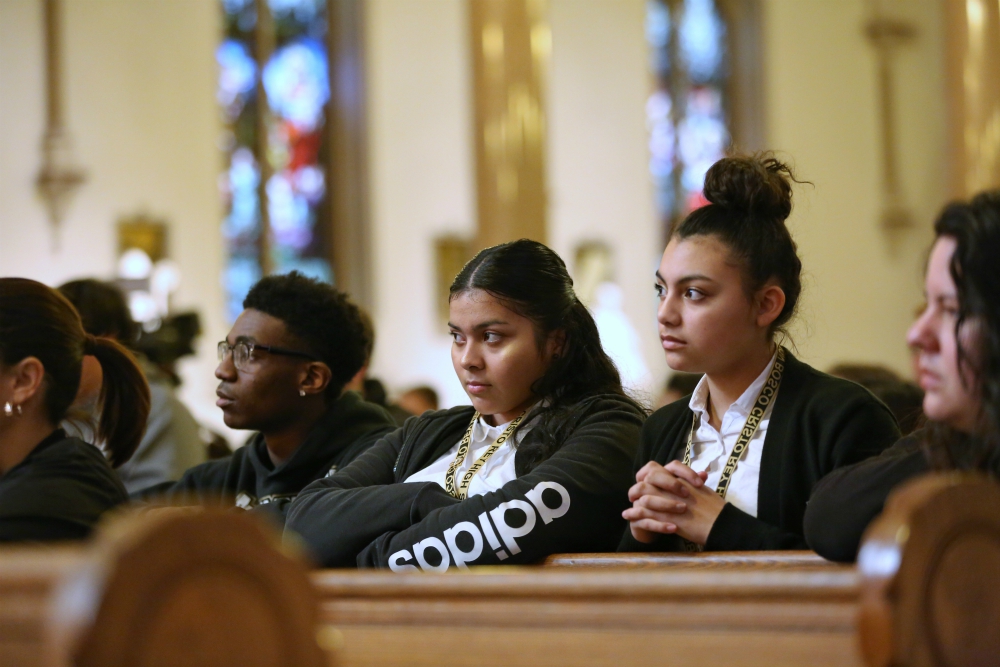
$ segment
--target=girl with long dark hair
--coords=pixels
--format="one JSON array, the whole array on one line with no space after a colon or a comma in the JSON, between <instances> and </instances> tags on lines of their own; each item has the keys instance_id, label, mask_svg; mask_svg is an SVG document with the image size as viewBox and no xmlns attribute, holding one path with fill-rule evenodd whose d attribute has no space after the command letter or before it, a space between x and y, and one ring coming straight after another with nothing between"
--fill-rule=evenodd
<instances>
[{"instance_id":1,"label":"girl with long dark hair","mask_svg":"<svg viewBox=\"0 0 1000 667\"><path fill-rule=\"evenodd\" d=\"M63 295L40 283L21 278L0 278L0 477L0 541L76 539L86 537L103 512L127 500L126 491L112 469L128 460L141 440L149 410L149 387L131 355L118 342L86 334L76 311ZM93 445L68 436L59 428L78 392L84 355L95 356L103 371L99 419L94 433L105 444L105 455Z\"/></svg>"},{"instance_id":2,"label":"girl with long dark hair","mask_svg":"<svg viewBox=\"0 0 1000 667\"><path fill-rule=\"evenodd\" d=\"M692 212L673 229L656 276L659 332L668 364L673 370L705 374L691 395L656 411L643 426L634 484L628 493L633 505L622 514L631 524L620 546L621 551L718 550L761 550L805 548L802 521L811 487L829 471L879 453L900 436L894 417L884 405L859 385L821 373L802 362L780 344L784 328L793 317L801 290L801 263L785 222L791 210L792 174L787 166L767 155L725 157L709 169L703 189L709 204Z\"/></svg>"},{"instance_id":3,"label":"girl with long dark hair","mask_svg":"<svg viewBox=\"0 0 1000 667\"><path fill-rule=\"evenodd\" d=\"M830 560L854 561L864 529L882 510L889 492L899 483L930 470L981 470L1000 477L1000 272L996 265L1000 254L1000 190L982 193L966 203L952 203L944 209L934 225L936 238L928 260L925 281L926 306L908 333L907 342L916 350L919 382L924 391L923 410L929 421L927 427L903 439L878 457L832 473L817 486L805 518L805 534L811 548Z\"/></svg>"},{"instance_id":4,"label":"girl with long dark hair","mask_svg":"<svg viewBox=\"0 0 1000 667\"><path fill-rule=\"evenodd\" d=\"M601 346L594 319L576 297L564 263L552 250L537 242L522 240L485 249L465 266L451 286L449 326L453 340L451 361L473 405L413 417L335 475L306 487L288 510L286 529L301 536L324 566L388 567L394 570L443 570L451 566L534 562L554 552L613 550L624 525L621 516L632 474L631 464L645 412L624 393L617 370Z\"/></svg>"}]
</instances>

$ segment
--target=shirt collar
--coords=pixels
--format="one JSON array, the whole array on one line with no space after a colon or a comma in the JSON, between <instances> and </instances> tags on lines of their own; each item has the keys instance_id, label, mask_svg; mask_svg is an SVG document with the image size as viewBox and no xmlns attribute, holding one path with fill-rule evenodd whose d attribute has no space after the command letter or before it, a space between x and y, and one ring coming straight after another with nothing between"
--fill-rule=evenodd
<instances>
[{"instance_id":1,"label":"shirt collar","mask_svg":"<svg viewBox=\"0 0 1000 667\"><path fill-rule=\"evenodd\" d=\"M761 373L748 387L728 410L743 415L749 415L750 411L755 403L758 395L770 374L777 357L777 349L770 361ZM708 407L709 389L707 381L707 376L703 376L698 383L689 401L689 408L703 420L709 420Z\"/></svg>"},{"instance_id":2,"label":"shirt collar","mask_svg":"<svg viewBox=\"0 0 1000 667\"><path fill-rule=\"evenodd\" d=\"M492 426L487 423L481 414L473 426L472 439L478 441L488 439L496 440L513 420L507 422L496 426ZM531 421L537 416L537 408L546 407L549 403L546 399L536 403L528 409L522 424L518 429L517 440L518 442L529 429Z\"/></svg>"},{"instance_id":3,"label":"shirt collar","mask_svg":"<svg viewBox=\"0 0 1000 667\"><path fill-rule=\"evenodd\" d=\"M490 437L497 438L509 424L509 422L495 426L489 425L481 415L476 421L472 435L473 439L478 440L483 440Z\"/></svg>"}]
</instances>

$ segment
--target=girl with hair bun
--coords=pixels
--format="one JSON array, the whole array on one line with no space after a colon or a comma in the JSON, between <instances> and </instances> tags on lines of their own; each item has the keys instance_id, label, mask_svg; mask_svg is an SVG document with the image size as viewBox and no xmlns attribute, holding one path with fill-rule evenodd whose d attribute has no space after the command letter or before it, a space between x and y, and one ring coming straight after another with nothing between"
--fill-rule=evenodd
<instances>
[{"instance_id":1,"label":"girl with hair bun","mask_svg":"<svg viewBox=\"0 0 1000 667\"><path fill-rule=\"evenodd\" d=\"M425 413L384 437L344 469L305 488L287 511L286 531L297 533L324 566L387 567L395 571L414 570L437 571L453 566L534 562L554 552L614 550L625 524L621 517L633 473L632 466L644 411L624 393L618 372L602 347L594 320L575 294L564 263L552 250L534 241L522 240L484 249L462 269L450 288L449 324L454 368L473 405Z\"/></svg>"},{"instance_id":2,"label":"girl with hair bun","mask_svg":"<svg viewBox=\"0 0 1000 667\"><path fill-rule=\"evenodd\" d=\"M128 460L140 442L149 412L150 396L146 381L131 355L115 341L86 335L77 312L63 295L40 283L22 278L0 278L0 475L0 541L42 541L86 538L103 512L127 500L126 492L113 469ZM104 379L99 400L101 408L95 435L105 446L107 458L95 446L68 436L59 428L78 392L84 355L94 356L100 364Z\"/></svg>"},{"instance_id":3,"label":"girl with hair bun","mask_svg":"<svg viewBox=\"0 0 1000 667\"><path fill-rule=\"evenodd\" d=\"M793 173L770 154L725 157L708 170L704 192L709 204L692 212L673 230L656 274L658 329L668 365L675 371L705 374L691 395L656 411L644 425L629 499L633 505L622 514L630 522L619 551L804 549L803 517L811 488L830 471L880 453L900 436L895 420L888 409L861 386L821 373L795 358L780 342L801 293L801 263L785 222L791 211Z\"/></svg>"}]
</instances>

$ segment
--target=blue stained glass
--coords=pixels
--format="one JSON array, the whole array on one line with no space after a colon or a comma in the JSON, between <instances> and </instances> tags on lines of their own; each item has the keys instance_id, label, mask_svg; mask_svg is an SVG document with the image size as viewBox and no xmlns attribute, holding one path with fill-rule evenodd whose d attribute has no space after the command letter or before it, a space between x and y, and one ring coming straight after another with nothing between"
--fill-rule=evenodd
<instances>
[{"instance_id":1,"label":"blue stained glass","mask_svg":"<svg viewBox=\"0 0 1000 667\"><path fill-rule=\"evenodd\" d=\"M300 131L310 131L317 128L323 116L324 106L329 99L330 93L328 69L325 49L316 41L307 39L289 44L276 52L265 67L263 73L263 80L269 103L274 112L291 123Z\"/></svg>"},{"instance_id":2,"label":"blue stained glass","mask_svg":"<svg viewBox=\"0 0 1000 667\"><path fill-rule=\"evenodd\" d=\"M223 279L227 294L226 308L230 319L238 316L246 291L264 272L281 273L295 269L327 281L333 280L327 244L328 226L318 224L329 212L326 172L329 153L325 131L327 105L331 97L330 76L325 43L327 31L326 0L268 0L266 7L271 17L273 53L263 62L258 47L256 0L220 0L224 12L226 35L216 52L219 69L217 96L227 125L222 144L229 155L228 165L218 181L228 211L221 227L228 254ZM265 96L258 100L257 85L263 85ZM262 199L261 178L267 178Z\"/></svg>"},{"instance_id":3,"label":"blue stained glass","mask_svg":"<svg viewBox=\"0 0 1000 667\"><path fill-rule=\"evenodd\" d=\"M257 190L260 179L259 168L248 148L239 148L232 155L230 166L224 186L224 191L230 198L229 214L224 224L223 233L229 242L238 242L242 236L244 241L255 242L259 233L259 203Z\"/></svg>"},{"instance_id":4,"label":"blue stained glass","mask_svg":"<svg viewBox=\"0 0 1000 667\"><path fill-rule=\"evenodd\" d=\"M651 48L652 69L664 77L669 71L669 53L668 49L671 29L670 14L668 7L658 0L647 0L647 8L645 28L647 41Z\"/></svg>"},{"instance_id":5,"label":"blue stained glass","mask_svg":"<svg viewBox=\"0 0 1000 667\"><path fill-rule=\"evenodd\" d=\"M646 35L647 40L651 47L655 49L666 48L669 42L670 26L670 16L668 8L662 3L655 0L649 0L647 3L647 9L645 25Z\"/></svg>"},{"instance_id":6,"label":"blue stained glass","mask_svg":"<svg viewBox=\"0 0 1000 667\"><path fill-rule=\"evenodd\" d=\"M717 78L720 74L723 58L725 28L712 0L686 0L679 28L680 52L687 68L690 80L695 83L705 83Z\"/></svg>"},{"instance_id":7,"label":"blue stained glass","mask_svg":"<svg viewBox=\"0 0 1000 667\"><path fill-rule=\"evenodd\" d=\"M647 102L646 108L647 114L647 128L650 134L649 144L650 154L650 171L656 177L668 177L674 168L674 162L675 130L670 116L671 110L671 101L669 96L666 92L661 90L653 93Z\"/></svg>"},{"instance_id":8,"label":"blue stained glass","mask_svg":"<svg viewBox=\"0 0 1000 667\"><path fill-rule=\"evenodd\" d=\"M333 282L333 277L329 263L324 260L316 258L307 258L291 257L287 259L276 261L275 273L285 273L293 271L298 271L309 277L312 277L325 282Z\"/></svg>"},{"instance_id":9,"label":"blue stained glass","mask_svg":"<svg viewBox=\"0 0 1000 667\"><path fill-rule=\"evenodd\" d=\"M223 106L230 121L235 120L238 116L248 95L254 91L256 80L256 65L246 45L233 39L227 39L217 48L216 59L220 69L217 96L218 102Z\"/></svg>"},{"instance_id":10,"label":"blue stained glass","mask_svg":"<svg viewBox=\"0 0 1000 667\"><path fill-rule=\"evenodd\" d=\"M689 192L700 193L703 188L705 175L712 164L722 158L729 137L723 118L719 92L711 88L694 88L689 95L686 113L678 128L678 148L683 167L681 181L685 190Z\"/></svg>"},{"instance_id":11,"label":"blue stained glass","mask_svg":"<svg viewBox=\"0 0 1000 667\"><path fill-rule=\"evenodd\" d=\"M262 273L259 261L254 257L237 257L229 257L224 271L223 282L226 293L226 312L230 321L235 321L243 309L242 303L253 284L260 280Z\"/></svg>"},{"instance_id":12,"label":"blue stained glass","mask_svg":"<svg viewBox=\"0 0 1000 667\"><path fill-rule=\"evenodd\" d=\"M312 224L310 207L306 198L296 191L292 182L293 174L287 171L282 171L272 176L267 183L267 194L272 240L275 244L288 246L299 251L306 249L312 241Z\"/></svg>"},{"instance_id":13,"label":"blue stained glass","mask_svg":"<svg viewBox=\"0 0 1000 667\"><path fill-rule=\"evenodd\" d=\"M730 139L726 121L723 90L726 74L726 26L713 0L678 0L668 5L667 0L650 0L647 4L646 36L652 51L651 67L656 78L656 87L646 103L646 123L649 134L650 173L654 188L657 207L667 225L706 202L703 195L704 178L708 168L723 156Z\"/></svg>"},{"instance_id":14,"label":"blue stained glass","mask_svg":"<svg viewBox=\"0 0 1000 667\"><path fill-rule=\"evenodd\" d=\"M273 15L277 18L282 18L290 16L295 20L301 23L307 24L316 20L323 10L321 4L326 0L268 0L268 5Z\"/></svg>"},{"instance_id":15,"label":"blue stained glass","mask_svg":"<svg viewBox=\"0 0 1000 667\"><path fill-rule=\"evenodd\" d=\"M226 14L235 15L247 9L253 8L254 0L222 0L223 9Z\"/></svg>"}]
</instances>

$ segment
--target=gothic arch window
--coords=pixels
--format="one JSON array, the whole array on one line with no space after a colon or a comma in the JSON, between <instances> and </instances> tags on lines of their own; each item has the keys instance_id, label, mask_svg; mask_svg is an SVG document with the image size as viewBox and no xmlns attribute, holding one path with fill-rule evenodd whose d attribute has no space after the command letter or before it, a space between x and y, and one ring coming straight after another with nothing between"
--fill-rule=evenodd
<instances>
[{"instance_id":1,"label":"gothic arch window","mask_svg":"<svg viewBox=\"0 0 1000 667\"><path fill-rule=\"evenodd\" d=\"M721 0L647 0L646 35L650 50L650 65L654 83L646 108L647 127L649 132L650 172L654 188L657 212L666 230L677 220L706 203L703 194L704 176L710 166L724 155L734 141L744 149L760 148L760 82L757 40L759 13L752 3Z\"/></svg>"},{"instance_id":2,"label":"gothic arch window","mask_svg":"<svg viewBox=\"0 0 1000 667\"><path fill-rule=\"evenodd\" d=\"M361 29L356 0L221 0L225 32L216 53L219 72L217 95L225 128L221 144L226 157L219 184L225 205L222 233L227 251L223 276L228 317L235 320L249 287L264 275L295 270L351 290L364 291L352 278L339 243L338 225L364 224L364 215L348 209L358 196L337 183L349 169L360 169L359 164L333 164L333 155L343 155L347 163L358 153L343 149L363 140L363 126L345 127L344 118L361 112L348 106L361 95L342 86L338 100L333 63L344 63L342 71L360 68L359 40L343 40L343 33L359 34ZM346 71L348 84L359 87L364 77Z\"/></svg>"}]
</instances>

